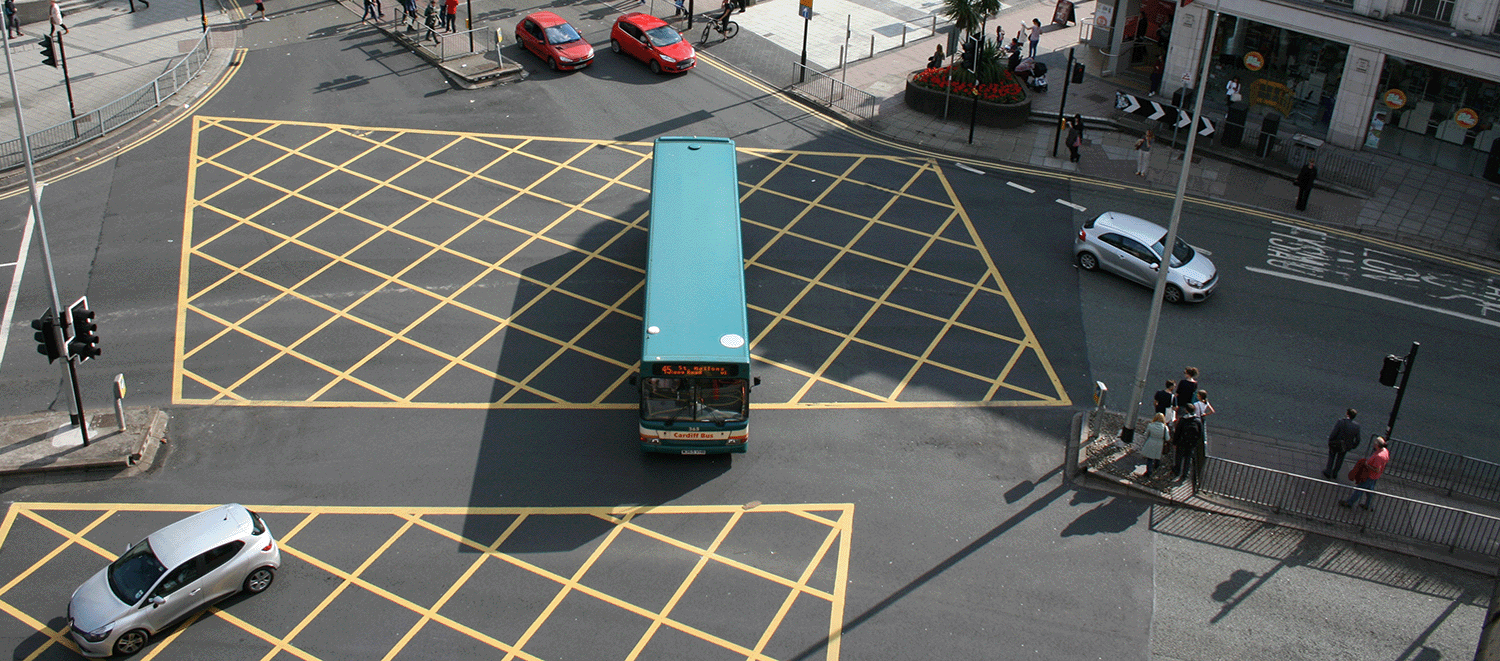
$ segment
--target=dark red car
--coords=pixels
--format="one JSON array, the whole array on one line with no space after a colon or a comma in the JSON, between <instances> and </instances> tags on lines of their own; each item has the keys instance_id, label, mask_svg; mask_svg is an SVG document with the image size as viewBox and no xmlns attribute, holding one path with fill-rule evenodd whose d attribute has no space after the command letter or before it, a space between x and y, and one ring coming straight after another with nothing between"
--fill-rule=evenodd
<instances>
[{"instance_id":1,"label":"dark red car","mask_svg":"<svg viewBox=\"0 0 1500 661\"><path fill-rule=\"evenodd\" d=\"M611 31L611 46L615 53L624 52L646 63L653 73L670 72L684 72L694 67L696 63L694 48L673 28L660 18L642 13L629 13L618 17Z\"/></svg>"},{"instance_id":2,"label":"dark red car","mask_svg":"<svg viewBox=\"0 0 1500 661\"><path fill-rule=\"evenodd\" d=\"M542 10L524 17L516 26L516 39L524 48L543 60L554 70L575 70L588 66L594 58L594 50L569 23L554 13Z\"/></svg>"}]
</instances>

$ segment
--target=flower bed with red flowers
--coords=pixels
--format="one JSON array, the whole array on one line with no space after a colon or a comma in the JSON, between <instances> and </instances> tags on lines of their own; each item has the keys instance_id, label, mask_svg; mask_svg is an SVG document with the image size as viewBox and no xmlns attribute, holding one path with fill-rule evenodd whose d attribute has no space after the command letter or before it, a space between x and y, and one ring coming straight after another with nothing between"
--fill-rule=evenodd
<instances>
[{"instance_id":1,"label":"flower bed with red flowers","mask_svg":"<svg viewBox=\"0 0 1500 661\"><path fill-rule=\"evenodd\" d=\"M953 94L972 97L977 93L979 100L991 103L1012 104L1026 100L1026 92L1009 71L1002 71L1002 82L978 84L970 82L963 82L957 77L969 78L967 71L962 72L955 67L945 67L937 69L928 69L916 74L912 80L920 86L938 91L950 90ZM955 78L950 79L950 69L954 70Z\"/></svg>"}]
</instances>

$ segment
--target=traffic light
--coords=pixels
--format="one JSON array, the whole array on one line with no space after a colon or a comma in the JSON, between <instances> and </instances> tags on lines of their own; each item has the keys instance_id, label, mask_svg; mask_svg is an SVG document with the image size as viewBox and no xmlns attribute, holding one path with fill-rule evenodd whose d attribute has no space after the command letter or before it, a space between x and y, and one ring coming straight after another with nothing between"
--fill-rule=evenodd
<instances>
[{"instance_id":1,"label":"traffic light","mask_svg":"<svg viewBox=\"0 0 1500 661\"><path fill-rule=\"evenodd\" d=\"M47 356L50 363L62 357L63 352L57 341L57 334L55 330L57 321L52 310L48 309L40 319L31 321L32 328L36 330L34 337L38 343L37 350L39 354Z\"/></svg>"},{"instance_id":2,"label":"traffic light","mask_svg":"<svg viewBox=\"0 0 1500 661\"><path fill-rule=\"evenodd\" d=\"M95 313L87 308L79 306L72 309L70 314L73 327L74 339L67 347L69 355L78 357L81 361L99 357L101 353L97 331L97 325L93 321Z\"/></svg>"},{"instance_id":3,"label":"traffic light","mask_svg":"<svg viewBox=\"0 0 1500 661\"><path fill-rule=\"evenodd\" d=\"M1380 373L1379 380L1380 384L1385 386L1392 387L1396 386L1398 377L1405 362L1403 358L1389 354L1384 360Z\"/></svg>"},{"instance_id":4,"label":"traffic light","mask_svg":"<svg viewBox=\"0 0 1500 661\"><path fill-rule=\"evenodd\" d=\"M972 36L964 41L962 48L962 53L961 57L963 64L963 68L971 72L976 71L977 49L977 38Z\"/></svg>"},{"instance_id":5,"label":"traffic light","mask_svg":"<svg viewBox=\"0 0 1500 661\"><path fill-rule=\"evenodd\" d=\"M43 56L43 64L54 68L58 67L53 39L51 35L44 35L38 43Z\"/></svg>"},{"instance_id":6,"label":"traffic light","mask_svg":"<svg viewBox=\"0 0 1500 661\"><path fill-rule=\"evenodd\" d=\"M1074 84L1082 84L1084 81L1086 68L1083 63L1075 63L1073 69L1071 83Z\"/></svg>"}]
</instances>

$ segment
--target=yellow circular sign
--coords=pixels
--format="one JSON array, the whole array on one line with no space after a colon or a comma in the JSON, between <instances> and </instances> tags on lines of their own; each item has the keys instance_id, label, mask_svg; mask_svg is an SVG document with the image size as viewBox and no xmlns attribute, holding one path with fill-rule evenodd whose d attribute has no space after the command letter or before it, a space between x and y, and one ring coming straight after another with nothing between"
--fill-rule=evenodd
<instances>
[{"instance_id":1,"label":"yellow circular sign","mask_svg":"<svg viewBox=\"0 0 1500 661\"><path fill-rule=\"evenodd\" d=\"M1383 103L1393 109L1399 109L1406 105L1407 99L1406 95L1401 90L1393 88L1385 92L1382 96Z\"/></svg>"},{"instance_id":2,"label":"yellow circular sign","mask_svg":"<svg viewBox=\"0 0 1500 661\"><path fill-rule=\"evenodd\" d=\"M1457 125L1465 129L1470 129L1477 125L1479 120L1479 116L1477 112L1470 108L1463 108L1455 112L1454 120Z\"/></svg>"},{"instance_id":3,"label":"yellow circular sign","mask_svg":"<svg viewBox=\"0 0 1500 661\"><path fill-rule=\"evenodd\" d=\"M1244 65L1248 70L1255 71L1261 70L1265 65L1265 60L1263 55L1254 51L1245 54L1243 59Z\"/></svg>"}]
</instances>

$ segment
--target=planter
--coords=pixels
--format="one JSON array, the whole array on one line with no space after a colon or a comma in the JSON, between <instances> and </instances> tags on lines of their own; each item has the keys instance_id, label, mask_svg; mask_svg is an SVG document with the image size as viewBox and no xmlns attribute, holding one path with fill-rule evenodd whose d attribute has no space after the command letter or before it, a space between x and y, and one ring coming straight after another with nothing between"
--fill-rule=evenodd
<instances>
[{"instance_id":1,"label":"planter","mask_svg":"<svg viewBox=\"0 0 1500 661\"><path fill-rule=\"evenodd\" d=\"M946 100L948 112L947 119L968 121L974 101L971 97L954 94L950 96L943 92L914 84L910 75L906 78L905 103L914 110L939 117L943 115ZM1029 96L1019 103L1003 104L980 101L975 121L980 125L999 128L1016 128L1025 125L1031 114L1031 100Z\"/></svg>"}]
</instances>

